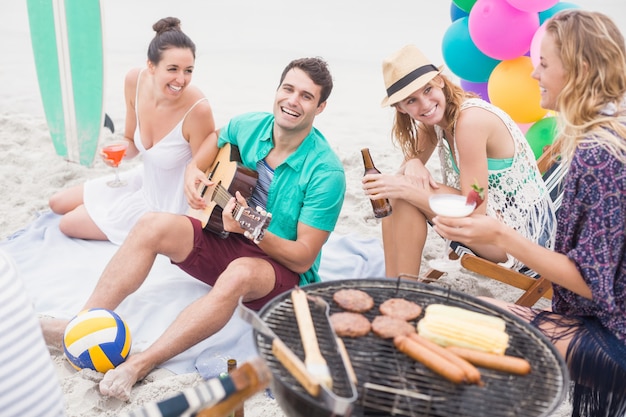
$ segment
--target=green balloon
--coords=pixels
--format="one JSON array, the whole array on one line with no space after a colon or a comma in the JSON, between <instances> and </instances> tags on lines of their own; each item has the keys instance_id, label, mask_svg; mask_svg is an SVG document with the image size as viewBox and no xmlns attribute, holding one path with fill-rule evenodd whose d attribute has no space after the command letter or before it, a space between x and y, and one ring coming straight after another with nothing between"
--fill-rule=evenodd
<instances>
[{"instance_id":1,"label":"green balloon","mask_svg":"<svg viewBox=\"0 0 626 417\"><path fill-rule=\"evenodd\" d=\"M478 0L453 0L453 3L459 8L468 13L469 13L472 8L476 2Z\"/></svg>"},{"instance_id":2,"label":"green balloon","mask_svg":"<svg viewBox=\"0 0 626 417\"><path fill-rule=\"evenodd\" d=\"M534 123L528 130L525 136L533 152L536 160L543 154L545 147L553 143L556 133L556 117L546 117Z\"/></svg>"}]
</instances>

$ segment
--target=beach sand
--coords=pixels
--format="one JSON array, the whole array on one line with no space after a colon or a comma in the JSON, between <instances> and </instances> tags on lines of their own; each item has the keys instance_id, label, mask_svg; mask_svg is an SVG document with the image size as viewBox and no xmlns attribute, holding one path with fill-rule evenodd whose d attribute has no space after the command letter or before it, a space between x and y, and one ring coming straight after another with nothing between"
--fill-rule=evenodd
<instances>
[{"instance_id":1,"label":"beach sand","mask_svg":"<svg viewBox=\"0 0 626 417\"><path fill-rule=\"evenodd\" d=\"M441 55L441 39L450 22L448 1L397 0L393 2L346 0L339 2L325 0L304 5L286 5L278 0L233 2L207 2L193 0L139 2L104 0L103 5L105 40L106 111L116 123L116 135L103 131L103 141L121 133L124 125L123 76L130 67L144 65L147 45L152 36L151 25L162 16L178 16L184 29L198 45L194 82L206 93L212 103L218 125L225 123L231 116L250 110L271 110L273 94L284 64L295 57L319 55L328 60L335 79L335 88L325 111L318 117L316 125L326 135L344 163L348 184L346 199L336 232L342 234L354 233L371 237L380 237L380 225L372 216L370 204L362 193L360 182L363 171L359 149L370 147L375 163L382 172L393 172L399 164L400 154L390 143L391 111L378 106L384 94L380 65L384 57L407 43L416 43L437 65L443 62ZM90 168L64 161L54 153L41 105L30 43L25 2L2 2L0 12L4 19L0 34L6 41L0 71L0 84L4 87L0 99L0 140L2 191L0 202L0 240L30 224L39 212L47 210L47 200L54 191L112 172L99 160ZM199 374L176 375L166 370L156 370L134 388L131 401L127 403L102 397L97 390L100 373L86 371L76 372L59 352L51 352L65 396L67 416L113 416L148 402L165 398L200 381ZM509 301L515 300L520 291L464 271L443 276L438 283L472 295L493 297ZM246 417L277 417L283 415L275 400L261 392L245 403ZM619 0L587 0L576 3L586 8L603 11L618 19L622 28L626 27ZM430 259L439 255L443 249L443 239L431 232L423 258ZM551 416L562 417L569 415L569 406L565 404ZM123 162L121 169L127 169L140 162ZM437 173L437 164L434 159L428 165Z\"/></svg>"}]
</instances>

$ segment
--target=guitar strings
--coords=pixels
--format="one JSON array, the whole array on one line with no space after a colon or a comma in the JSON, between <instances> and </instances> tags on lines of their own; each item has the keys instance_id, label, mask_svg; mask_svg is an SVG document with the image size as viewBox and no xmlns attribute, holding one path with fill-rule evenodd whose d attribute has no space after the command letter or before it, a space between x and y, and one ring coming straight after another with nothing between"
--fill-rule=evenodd
<instances>
[{"instance_id":1,"label":"guitar strings","mask_svg":"<svg viewBox=\"0 0 626 417\"><path fill-rule=\"evenodd\" d=\"M232 196L225 187L223 187L221 183L216 185L215 197L217 197L221 198L222 203L221 203L214 198L222 208L229 201ZM242 207L242 205L236 201L235 206L233 213L238 210Z\"/></svg>"},{"instance_id":2,"label":"guitar strings","mask_svg":"<svg viewBox=\"0 0 626 417\"><path fill-rule=\"evenodd\" d=\"M215 184L215 189L213 199L220 207L224 208L225 204L232 198L232 194L220 183ZM264 230L269 224L269 216L264 217L255 210L245 210L246 216L245 216L248 220L253 219L257 222L260 222L262 219L265 226L261 228L261 237ZM232 212L233 215L241 209L246 208L235 200L235 207ZM259 243L256 241L258 234L258 227L255 226L254 229L256 234L254 238L256 243ZM222 203L220 203L219 199L221 199Z\"/></svg>"}]
</instances>

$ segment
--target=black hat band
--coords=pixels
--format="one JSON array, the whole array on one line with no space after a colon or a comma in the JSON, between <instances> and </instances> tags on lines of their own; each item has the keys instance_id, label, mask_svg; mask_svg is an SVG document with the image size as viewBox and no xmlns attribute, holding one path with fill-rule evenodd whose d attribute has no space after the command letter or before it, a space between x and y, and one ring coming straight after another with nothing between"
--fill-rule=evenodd
<instances>
[{"instance_id":1,"label":"black hat band","mask_svg":"<svg viewBox=\"0 0 626 417\"><path fill-rule=\"evenodd\" d=\"M429 72L434 71L438 72L440 70L432 64L428 64L418 68L414 70L397 81L388 88L387 89L387 93L388 97L392 97L391 96L410 84L412 82L423 75Z\"/></svg>"}]
</instances>

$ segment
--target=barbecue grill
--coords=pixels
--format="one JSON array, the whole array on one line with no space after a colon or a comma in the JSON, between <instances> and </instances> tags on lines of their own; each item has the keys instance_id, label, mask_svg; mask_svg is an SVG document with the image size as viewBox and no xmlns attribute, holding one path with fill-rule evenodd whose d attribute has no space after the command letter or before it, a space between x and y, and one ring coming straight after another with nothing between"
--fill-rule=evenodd
<instances>
[{"instance_id":1,"label":"barbecue grill","mask_svg":"<svg viewBox=\"0 0 626 417\"><path fill-rule=\"evenodd\" d=\"M564 399L569 380L565 363L556 350L540 332L512 314L473 297L443 287L411 281L383 279L350 279L313 284L302 288L310 296L319 296L330 305L330 313L342 311L332 300L333 294L340 289L349 288L362 289L375 299L375 307L364 315L371 321L378 313L378 306L388 298L401 297L424 306L436 303L460 307L501 317L505 320L511 342L506 354L522 357L530 362L533 371L528 375L521 376L480 368L484 386L454 384L433 373L422 365L397 350L392 341L382 339L372 333L360 338L343 338L357 380L358 398L347 415L362 416L479 417L530 417L547 416L559 406ZM334 414L324 406L322 401L309 395L272 353L271 340L256 330L254 334L259 353L267 362L273 374L272 388L279 404L287 416L294 417L330 416ZM341 356L337 351L335 336L324 310L311 308L319 345L331 371L334 395L345 399L352 395L350 379ZM295 354L304 360L304 352L289 292L272 299L259 313L260 317Z\"/></svg>"}]
</instances>

